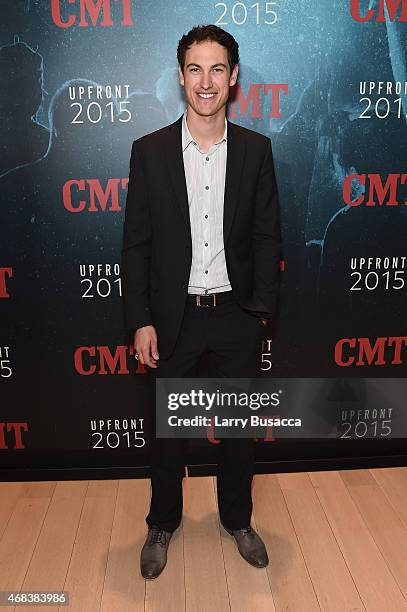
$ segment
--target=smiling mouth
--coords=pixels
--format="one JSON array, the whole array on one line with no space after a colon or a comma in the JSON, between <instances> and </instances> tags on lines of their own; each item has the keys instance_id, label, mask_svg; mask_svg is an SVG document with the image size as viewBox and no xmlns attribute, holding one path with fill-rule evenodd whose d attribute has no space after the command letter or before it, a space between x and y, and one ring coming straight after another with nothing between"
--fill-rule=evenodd
<instances>
[{"instance_id":1,"label":"smiling mouth","mask_svg":"<svg viewBox=\"0 0 407 612\"><path fill-rule=\"evenodd\" d=\"M197 94L200 98L205 99L209 99L213 98L216 94L217 93L209 93L197 92Z\"/></svg>"}]
</instances>

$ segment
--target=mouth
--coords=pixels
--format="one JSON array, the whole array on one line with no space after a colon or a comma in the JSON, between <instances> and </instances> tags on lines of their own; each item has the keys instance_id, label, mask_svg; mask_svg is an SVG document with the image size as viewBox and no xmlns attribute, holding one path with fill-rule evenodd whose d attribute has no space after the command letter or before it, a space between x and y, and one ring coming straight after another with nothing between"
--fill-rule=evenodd
<instances>
[{"instance_id":1,"label":"mouth","mask_svg":"<svg viewBox=\"0 0 407 612\"><path fill-rule=\"evenodd\" d=\"M204 100L209 100L213 99L216 95L216 93L198 92L197 93L198 97L199 97Z\"/></svg>"}]
</instances>

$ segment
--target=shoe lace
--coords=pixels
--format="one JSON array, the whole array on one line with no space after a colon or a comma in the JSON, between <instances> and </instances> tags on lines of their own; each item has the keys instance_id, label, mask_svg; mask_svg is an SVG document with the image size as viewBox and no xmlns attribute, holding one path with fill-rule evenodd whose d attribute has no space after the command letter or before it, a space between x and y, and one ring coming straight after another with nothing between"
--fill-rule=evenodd
<instances>
[{"instance_id":1,"label":"shoe lace","mask_svg":"<svg viewBox=\"0 0 407 612\"><path fill-rule=\"evenodd\" d=\"M164 545L166 541L165 534L165 530L158 528L152 528L151 539L151 543L158 543Z\"/></svg>"},{"instance_id":2,"label":"shoe lace","mask_svg":"<svg viewBox=\"0 0 407 612\"><path fill-rule=\"evenodd\" d=\"M252 532L253 531L251 526L249 525L250 526L241 529L240 531L244 533L245 534L251 534Z\"/></svg>"}]
</instances>

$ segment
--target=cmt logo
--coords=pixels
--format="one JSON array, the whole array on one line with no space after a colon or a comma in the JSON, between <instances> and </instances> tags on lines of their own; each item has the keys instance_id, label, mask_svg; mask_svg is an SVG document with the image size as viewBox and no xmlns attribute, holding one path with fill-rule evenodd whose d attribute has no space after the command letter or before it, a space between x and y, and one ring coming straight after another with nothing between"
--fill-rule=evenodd
<instances>
[{"instance_id":1,"label":"cmt logo","mask_svg":"<svg viewBox=\"0 0 407 612\"><path fill-rule=\"evenodd\" d=\"M350 206L358 206L364 202L366 206L374 206L378 205L395 206L402 204L407 205L407 199L400 203L397 199L397 193L398 187L405 184L407 180L407 174L389 174L386 179L384 185L380 174L353 174L346 177L343 186L343 199L344 203ZM359 195L355 200L352 200L352 181L356 181L358 185L366 186L367 181L369 183L368 196L365 200L366 194Z\"/></svg>"},{"instance_id":2,"label":"cmt logo","mask_svg":"<svg viewBox=\"0 0 407 612\"><path fill-rule=\"evenodd\" d=\"M107 210L111 212L120 212L121 208L119 202L119 190L126 191L129 178L108 179L105 189L102 187L99 179L87 179L69 180L63 185L62 192L63 204L66 210L72 213L82 213L85 209L89 212L98 212ZM81 199L80 192L83 192L86 199Z\"/></svg>"},{"instance_id":3,"label":"cmt logo","mask_svg":"<svg viewBox=\"0 0 407 612\"><path fill-rule=\"evenodd\" d=\"M16 423L11 422L9 423L0 423L0 450L5 450L12 449L12 450L25 448L22 437L22 431L28 431L28 424L25 422Z\"/></svg>"},{"instance_id":4,"label":"cmt logo","mask_svg":"<svg viewBox=\"0 0 407 612\"><path fill-rule=\"evenodd\" d=\"M78 374L86 376L97 375L126 375L130 374L130 370L128 366L128 358L130 357L132 366L131 371L135 370L137 374L146 374L145 367L134 358L134 347L131 345L121 345L116 347L112 353L108 346L94 346L78 347L74 354L74 363L75 369Z\"/></svg>"},{"instance_id":5,"label":"cmt logo","mask_svg":"<svg viewBox=\"0 0 407 612\"><path fill-rule=\"evenodd\" d=\"M268 117L277 118L281 117L280 107L281 97L281 93L288 94L288 84L251 84L247 96L245 96L240 85L236 85L236 96L230 106L230 117L233 119L239 118L236 112L236 104L238 107L240 116L246 117L249 111L250 104L251 106L250 118L264 118L260 110L260 103L262 98L266 98L270 93L270 112Z\"/></svg>"},{"instance_id":6,"label":"cmt logo","mask_svg":"<svg viewBox=\"0 0 407 612\"><path fill-rule=\"evenodd\" d=\"M121 17L120 26L128 26L133 25L131 13L131 0L113 0L95 0L51 0L51 11L54 24L59 27L66 29L72 27L76 24L80 27L90 27L89 18L93 26L109 27L115 25L111 17L111 6L121 4ZM61 13L61 8L69 5L76 4L75 15L73 10L64 10L64 19Z\"/></svg>"},{"instance_id":7,"label":"cmt logo","mask_svg":"<svg viewBox=\"0 0 407 612\"><path fill-rule=\"evenodd\" d=\"M341 339L336 343L334 353L335 363L341 367L374 365L373 366L389 365L402 365L404 356L401 350L407 346L407 336L402 337L378 337L372 342L368 337L356 338L349 338Z\"/></svg>"},{"instance_id":8,"label":"cmt logo","mask_svg":"<svg viewBox=\"0 0 407 612\"><path fill-rule=\"evenodd\" d=\"M360 6L360 0L351 0L350 5L350 9L353 19L361 23L368 22L375 18L376 21L382 23L386 22L386 15L385 8L387 8L388 17L391 22L396 20L400 22L407 22L407 0L378 0L378 8L377 13L374 8L369 8L363 15Z\"/></svg>"},{"instance_id":9,"label":"cmt logo","mask_svg":"<svg viewBox=\"0 0 407 612\"><path fill-rule=\"evenodd\" d=\"M0 299L5 299L10 298L10 295L7 290L7 278L12 278L13 276L12 268L0 268Z\"/></svg>"}]
</instances>

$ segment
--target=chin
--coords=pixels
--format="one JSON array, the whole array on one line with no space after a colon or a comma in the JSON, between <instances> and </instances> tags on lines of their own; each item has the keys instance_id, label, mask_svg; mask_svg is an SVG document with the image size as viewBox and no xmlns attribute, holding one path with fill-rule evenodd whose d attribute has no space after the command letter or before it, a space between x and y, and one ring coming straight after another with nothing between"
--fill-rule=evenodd
<instances>
[{"instance_id":1,"label":"chin","mask_svg":"<svg viewBox=\"0 0 407 612\"><path fill-rule=\"evenodd\" d=\"M218 111L220 109L199 109L198 108L197 113L203 116L210 116L215 115Z\"/></svg>"},{"instance_id":2,"label":"chin","mask_svg":"<svg viewBox=\"0 0 407 612\"><path fill-rule=\"evenodd\" d=\"M195 104L193 104L189 103L189 105L193 110L196 114L203 116L208 116L212 114L213 114L213 110L209 109L205 109L200 107Z\"/></svg>"}]
</instances>

